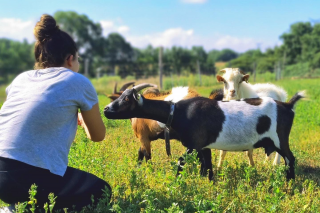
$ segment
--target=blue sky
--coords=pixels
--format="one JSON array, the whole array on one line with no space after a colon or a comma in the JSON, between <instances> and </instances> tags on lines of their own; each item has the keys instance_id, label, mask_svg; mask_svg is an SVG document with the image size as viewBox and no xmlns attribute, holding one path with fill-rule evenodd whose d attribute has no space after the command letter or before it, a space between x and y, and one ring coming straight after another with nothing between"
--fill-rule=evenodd
<instances>
[{"instance_id":1,"label":"blue sky","mask_svg":"<svg viewBox=\"0 0 320 213\"><path fill-rule=\"evenodd\" d=\"M142 48L148 45L170 47L174 45L190 48L195 45L201 45L207 50L229 48L242 52L260 46L262 50L281 44L280 35L288 30L291 24L301 21L305 22L309 21L320 20L320 1L303 0L226 0L222 1L206 0L119 0L112 1L103 0L63 0L45 1L33 0L17 1L0 0L0 37L4 37L19 40L26 38L30 41L34 40L32 32L34 25L43 13L52 14L59 10L67 11L71 10L81 14L86 14L92 21L102 23L105 37L111 32L120 32L133 46Z\"/></svg>"}]
</instances>

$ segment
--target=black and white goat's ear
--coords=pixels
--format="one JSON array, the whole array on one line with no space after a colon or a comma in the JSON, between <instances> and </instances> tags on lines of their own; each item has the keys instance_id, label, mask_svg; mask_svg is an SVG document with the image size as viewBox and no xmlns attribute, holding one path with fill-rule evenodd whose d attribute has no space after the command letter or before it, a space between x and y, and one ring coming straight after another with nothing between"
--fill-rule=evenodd
<instances>
[{"instance_id":1,"label":"black and white goat's ear","mask_svg":"<svg viewBox=\"0 0 320 213\"><path fill-rule=\"evenodd\" d=\"M217 74L216 78L218 82L225 82L225 80L222 76L218 75Z\"/></svg>"},{"instance_id":2,"label":"black and white goat's ear","mask_svg":"<svg viewBox=\"0 0 320 213\"><path fill-rule=\"evenodd\" d=\"M134 88L133 91L133 96L136 101L139 101L141 97L141 96Z\"/></svg>"},{"instance_id":3,"label":"black and white goat's ear","mask_svg":"<svg viewBox=\"0 0 320 213\"><path fill-rule=\"evenodd\" d=\"M248 80L250 76L251 75L247 74L242 77L242 81L246 81L244 82L248 83Z\"/></svg>"}]
</instances>

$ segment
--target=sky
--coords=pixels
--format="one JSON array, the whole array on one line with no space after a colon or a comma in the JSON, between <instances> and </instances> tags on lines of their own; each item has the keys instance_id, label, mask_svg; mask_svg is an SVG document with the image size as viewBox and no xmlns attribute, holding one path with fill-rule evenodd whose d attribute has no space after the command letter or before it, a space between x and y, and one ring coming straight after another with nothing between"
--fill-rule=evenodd
<instances>
[{"instance_id":1,"label":"sky","mask_svg":"<svg viewBox=\"0 0 320 213\"><path fill-rule=\"evenodd\" d=\"M103 35L107 37L110 32L119 32L133 47L144 48L150 44L155 47L162 46L166 48L177 46L188 48L195 46L202 46L208 51L215 49L219 50L229 48L239 52L257 48L264 50L281 44L280 36L284 33L289 31L291 24L298 22L308 22L315 23L320 22L320 1L316 0L211 0L92 0L57 0L51 1L41 0L0 0L0 38L7 38L21 41L26 38L29 42L34 42L33 29L35 24L44 13L52 15L57 11L74 11L80 14L86 14L94 23L100 23L103 28Z\"/></svg>"}]
</instances>

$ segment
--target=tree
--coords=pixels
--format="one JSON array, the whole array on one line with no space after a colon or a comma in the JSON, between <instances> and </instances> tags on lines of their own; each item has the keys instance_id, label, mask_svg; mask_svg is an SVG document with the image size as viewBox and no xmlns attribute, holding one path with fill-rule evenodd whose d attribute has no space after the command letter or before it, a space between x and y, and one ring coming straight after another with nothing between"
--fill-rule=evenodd
<instances>
[{"instance_id":1,"label":"tree","mask_svg":"<svg viewBox=\"0 0 320 213\"><path fill-rule=\"evenodd\" d=\"M71 11L59 11L54 14L54 17L61 29L65 31L71 35L75 41L79 50L79 54L81 58L89 60L89 72L92 77L95 74L93 65L94 57L101 57L103 54L103 45L102 28L100 23L95 23L91 20L85 15L79 15L78 13ZM85 66L80 66L80 72L83 72Z\"/></svg>"},{"instance_id":2,"label":"tree","mask_svg":"<svg viewBox=\"0 0 320 213\"><path fill-rule=\"evenodd\" d=\"M32 69L35 61L34 60L34 56L32 55L33 49L33 44L29 44L25 39L23 42L14 41L7 39L0 39L0 76L4 79L1 79L5 82L9 81L9 76L15 76L24 71Z\"/></svg>"},{"instance_id":3,"label":"tree","mask_svg":"<svg viewBox=\"0 0 320 213\"><path fill-rule=\"evenodd\" d=\"M229 61L238 57L238 53L237 53L234 51L230 49L224 49L220 51L217 56L216 61L228 62Z\"/></svg>"},{"instance_id":4,"label":"tree","mask_svg":"<svg viewBox=\"0 0 320 213\"><path fill-rule=\"evenodd\" d=\"M120 34L116 33L112 33L105 39L104 46L104 53L103 57L106 61L111 67L114 72L114 74L118 74L122 77L132 74L130 71L129 67L133 65L134 55L135 57L134 51L130 44L131 43L126 42L125 40ZM116 73L116 65L119 65L119 69L118 73Z\"/></svg>"},{"instance_id":5,"label":"tree","mask_svg":"<svg viewBox=\"0 0 320 213\"><path fill-rule=\"evenodd\" d=\"M142 76L146 77L151 76L156 76L158 73L158 50L153 48L150 44L147 48L141 50L137 48L134 49L134 56L135 70L136 76L140 77Z\"/></svg>"},{"instance_id":6,"label":"tree","mask_svg":"<svg viewBox=\"0 0 320 213\"><path fill-rule=\"evenodd\" d=\"M320 24L315 24L313 27L312 32L309 34L304 35L301 39L302 45L302 57L303 61L308 62L309 62L309 64L312 69L320 67Z\"/></svg>"},{"instance_id":7,"label":"tree","mask_svg":"<svg viewBox=\"0 0 320 213\"><path fill-rule=\"evenodd\" d=\"M191 63L192 70L197 70L197 63L199 62L200 67L202 75L203 74L213 74L214 72L214 65L213 67L209 67L211 66L207 64L207 61L208 55L202 46L193 46L191 50L192 54L192 65Z\"/></svg>"},{"instance_id":8,"label":"tree","mask_svg":"<svg viewBox=\"0 0 320 213\"><path fill-rule=\"evenodd\" d=\"M187 69L189 68L190 70L190 66L192 61L192 52L187 49L186 49L179 47L173 46L170 51L169 49L167 53L168 62L169 62L171 67L172 67L173 72L177 73L179 76L182 72L183 68ZM192 71L195 72L195 70Z\"/></svg>"},{"instance_id":9,"label":"tree","mask_svg":"<svg viewBox=\"0 0 320 213\"><path fill-rule=\"evenodd\" d=\"M303 22L293 24L290 28L290 32L282 34L280 37L283 41L283 45L285 46L286 52L287 63L290 64L301 62L301 57L303 46L302 42L302 38L303 36L311 33L312 31L312 27L310 23L310 22L303 23Z\"/></svg>"},{"instance_id":10,"label":"tree","mask_svg":"<svg viewBox=\"0 0 320 213\"><path fill-rule=\"evenodd\" d=\"M262 54L260 50L248 50L235 59L231 60L232 67L236 67L239 68L245 72L253 72L254 63L257 63L258 59L261 58Z\"/></svg>"}]
</instances>

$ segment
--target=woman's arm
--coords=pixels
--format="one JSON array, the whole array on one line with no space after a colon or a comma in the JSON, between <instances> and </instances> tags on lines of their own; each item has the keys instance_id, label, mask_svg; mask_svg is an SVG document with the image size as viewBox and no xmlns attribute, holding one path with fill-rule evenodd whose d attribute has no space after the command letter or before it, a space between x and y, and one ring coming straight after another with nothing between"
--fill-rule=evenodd
<instances>
[{"instance_id":1,"label":"woman's arm","mask_svg":"<svg viewBox=\"0 0 320 213\"><path fill-rule=\"evenodd\" d=\"M104 140L105 136L106 130L99 111L99 105L98 103L93 106L91 110L85 111L81 111L81 113L78 113L78 124L82 126L85 130L87 137L93 141L98 142Z\"/></svg>"}]
</instances>

